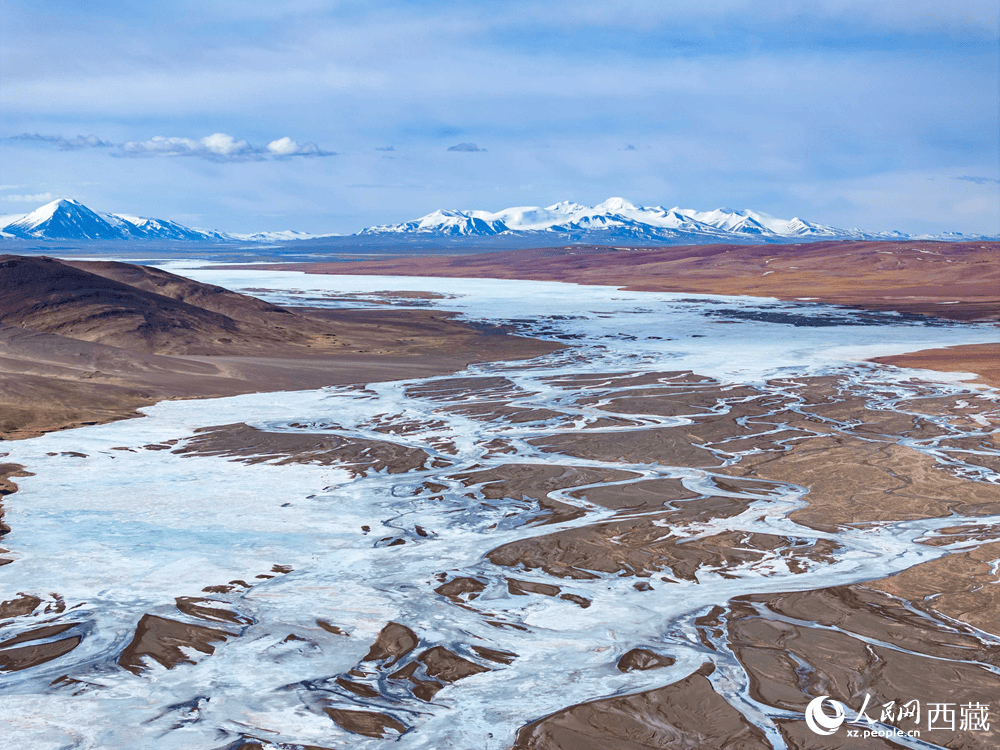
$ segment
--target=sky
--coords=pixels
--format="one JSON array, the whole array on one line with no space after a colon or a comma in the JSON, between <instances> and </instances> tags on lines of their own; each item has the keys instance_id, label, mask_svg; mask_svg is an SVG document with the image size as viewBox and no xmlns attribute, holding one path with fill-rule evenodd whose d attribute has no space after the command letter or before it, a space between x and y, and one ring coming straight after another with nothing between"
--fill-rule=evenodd
<instances>
[{"instance_id":1,"label":"sky","mask_svg":"<svg viewBox=\"0 0 1000 750\"><path fill-rule=\"evenodd\" d=\"M874 231L1000 233L1000 5L994 0L688 0L496 0L487 4L455 0L179 0L161 4L107 0L6 0L0 4L0 214L25 213L57 197L76 198L95 210L171 219L193 226L240 232L275 230L351 233L371 225L410 220L439 208L494 210L570 200L589 205L619 195L637 204L699 209L748 208L777 216Z\"/></svg>"}]
</instances>

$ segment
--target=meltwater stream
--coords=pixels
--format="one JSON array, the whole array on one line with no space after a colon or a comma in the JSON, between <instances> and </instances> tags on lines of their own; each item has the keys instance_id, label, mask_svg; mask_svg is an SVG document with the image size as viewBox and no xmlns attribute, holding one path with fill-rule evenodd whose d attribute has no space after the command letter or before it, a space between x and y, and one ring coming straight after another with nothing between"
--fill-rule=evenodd
<instances>
[{"instance_id":1,"label":"meltwater stream","mask_svg":"<svg viewBox=\"0 0 1000 750\"><path fill-rule=\"evenodd\" d=\"M999 341L999 329L760 299L653 294L540 282L306 276L290 273L173 266L169 270L283 303L339 305L342 297L390 289L440 292L435 306L567 343L568 348L537 360L477 365L456 376L198 401L165 402L144 410L147 418L56 433L1 446L0 457L33 472L5 502L11 564L0 568L0 602L27 596L42 600L30 613L3 621L0 642L55 625L31 643L67 643L65 654L27 668L0 672L0 748L223 748L251 739L277 747L334 747L508 748L520 726L571 704L668 685L712 661L714 687L778 748L784 744L772 721L788 714L754 701L739 663L723 647L712 649L696 633L695 619L737 595L814 589L876 579L948 553L959 545L922 545L915 541L947 526L1000 523L1000 517L944 518L868 524L823 532L793 522L787 514L805 506L803 487L793 483L719 484L720 470L757 451L745 442L727 449L725 435L705 447L705 463L671 461L671 454L608 457L552 448L567 437L607 435L626 444L637 434L710 420L747 401L767 401L775 414L796 411L804 379L823 378L885 410L963 394L969 398L965 423L927 413L944 437L908 442L973 482L999 483L988 463L965 460L998 454L988 447L950 449L947 437L984 438L998 429L996 393L949 377L862 364L860 358L939 346ZM590 494L650 480L676 480L689 498L729 498L741 507L725 517L701 517L676 526L655 516L665 535L694 540L726 531L773 535L784 543L752 559L726 566L706 562L690 577L647 577L653 590L641 590L636 576L596 571L561 577L491 561L490 550L557 532L641 518L649 509L618 510L587 500ZM571 467L589 478L547 495L567 510L552 518L533 497L492 497L479 473L504 467ZM246 450L225 435L238 425L296 440L331 439L368 446L341 464L321 448ZM670 414L614 407L623 398L689 391L709 389L718 396ZM420 641L389 669L364 660L389 622L402 624ZM669 655L675 663L660 669L622 673L615 663L637 646ZM384 719L371 738L352 723L360 713ZM155 640L173 645L173 659L151 657ZM165 621L192 625L203 640L189 639ZM471 588L437 589L460 578L477 581ZM396 457L376 466L377 449ZM433 667L442 653L453 668ZM438 676L432 693L418 689ZM518 594L508 579L529 587ZM122 662L127 647L140 655ZM781 422L760 429L781 432Z\"/></svg>"}]
</instances>

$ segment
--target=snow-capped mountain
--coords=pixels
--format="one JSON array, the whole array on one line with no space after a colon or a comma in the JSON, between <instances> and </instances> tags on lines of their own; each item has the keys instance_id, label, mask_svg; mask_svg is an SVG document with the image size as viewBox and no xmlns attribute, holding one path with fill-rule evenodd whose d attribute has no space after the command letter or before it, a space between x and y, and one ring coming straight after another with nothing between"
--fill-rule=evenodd
<instances>
[{"instance_id":1,"label":"snow-capped mountain","mask_svg":"<svg viewBox=\"0 0 1000 750\"><path fill-rule=\"evenodd\" d=\"M821 239L881 239L906 238L902 233L865 233L860 230L844 230L795 218L787 220L748 210L720 209L704 212L689 209L637 206L622 198L614 197L592 207L570 202L562 202L546 207L512 207L494 213L478 210L465 211L439 210L413 221L400 224L378 226L363 230L359 235L423 234L442 235L505 235L541 232L563 235L563 239L600 241L611 239L644 240L660 243L740 242L745 243L786 241L790 239L816 240Z\"/></svg>"},{"instance_id":2,"label":"snow-capped mountain","mask_svg":"<svg viewBox=\"0 0 1000 750\"><path fill-rule=\"evenodd\" d=\"M106 240L123 238L122 229L76 201L60 199L49 203L14 221L3 227L5 234L26 238L44 238Z\"/></svg>"},{"instance_id":3,"label":"snow-capped mountain","mask_svg":"<svg viewBox=\"0 0 1000 750\"><path fill-rule=\"evenodd\" d=\"M172 221L123 215L97 213L75 200L60 199L51 202L1 227L3 234L21 238L34 239L91 240L180 240L206 242L218 242L231 241L231 237L220 232L192 229Z\"/></svg>"},{"instance_id":4,"label":"snow-capped mountain","mask_svg":"<svg viewBox=\"0 0 1000 750\"><path fill-rule=\"evenodd\" d=\"M138 240L231 243L243 242L264 243L286 242L336 236L332 234L309 234L292 230L252 233L226 233L218 231L191 228L170 220L141 217L123 214L101 213L92 210L76 200L60 199L51 202L24 216L0 217L0 235L28 239L79 240Z\"/></svg>"},{"instance_id":5,"label":"snow-capped mountain","mask_svg":"<svg viewBox=\"0 0 1000 750\"><path fill-rule=\"evenodd\" d=\"M440 238L457 247L481 245L521 247L568 243L662 245L708 244L712 243L751 244L829 240L885 240L932 239L949 241L998 239L979 235L950 234L912 236L899 232L864 232L859 229L847 230L794 218L783 219L750 210L718 209L711 211L636 205L616 196L592 207L566 201L546 207L513 207L494 212L479 210L438 210L410 222L370 227L350 236L289 231L230 234L211 230L194 229L169 220L96 212L75 200L59 199L20 217L1 217L0 237L30 239L92 241L117 240L176 241L208 243L259 243L276 244L325 239L340 245L436 244Z\"/></svg>"}]
</instances>

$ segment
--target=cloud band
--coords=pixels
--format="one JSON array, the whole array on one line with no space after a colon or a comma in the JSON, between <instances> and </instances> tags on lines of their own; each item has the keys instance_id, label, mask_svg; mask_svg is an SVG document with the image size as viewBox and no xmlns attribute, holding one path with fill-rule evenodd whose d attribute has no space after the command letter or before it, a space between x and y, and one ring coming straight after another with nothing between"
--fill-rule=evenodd
<instances>
[{"instance_id":1,"label":"cloud band","mask_svg":"<svg viewBox=\"0 0 1000 750\"><path fill-rule=\"evenodd\" d=\"M298 142L287 136L273 140L262 147L220 132L200 138L155 136L145 140L129 141L119 144L103 140L94 135L72 137L25 133L1 139L7 142L57 148L61 150L77 150L89 148L114 148L110 155L120 157L196 157L213 161L226 162L276 160L298 157L320 157L333 156L336 152L324 150L312 142Z\"/></svg>"}]
</instances>

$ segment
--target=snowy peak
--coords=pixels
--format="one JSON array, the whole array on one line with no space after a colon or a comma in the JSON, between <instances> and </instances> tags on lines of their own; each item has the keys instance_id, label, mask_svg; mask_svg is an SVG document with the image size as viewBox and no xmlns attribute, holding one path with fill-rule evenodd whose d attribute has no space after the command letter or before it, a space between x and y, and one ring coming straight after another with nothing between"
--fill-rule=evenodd
<instances>
[{"instance_id":1,"label":"snowy peak","mask_svg":"<svg viewBox=\"0 0 1000 750\"><path fill-rule=\"evenodd\" d=\"M620 213L624 211L634 211L638 209L635 205L621 197L612 197L596 205L593 210L599 213Z\"/></svg>"},{"instance_id":2,"label":"snowy peak","mask_svg":"<svg viewBox=\"0 0 1000 750\"><path fill-rule=\"evenodd\" d=\"M71 213L75 211L81 210L85 212L89 210L79 202L71 199L57 199L37 209L24 218L37 224L47 220L50 220L58 214L63 213Z\"/></svg>"},{"instance_id":3,"label":"snowy peak","mask_svg":"<svg viewBox=\"0 0 1000 750\"><path fill-rule=\"evenodd\" d=\"M45 205L4 227L4 232L14 236L28 238L79 239L101 240L121 238L121 231L98 214L75 200L59 199Z\"/></svg>"},{"instance_id":4,"label":"snowy peak","mask_svg":"<svg viewBox=\"0 0 1000 750\"><path fill-rule=\"evenodd\" d=\"M227 241L232 239L223 233L192 229L168 220L111 214L102 214L94 211L75 200L59 198L0 228L4 234L27 239L94 240L177 240L209 242Z\"/></svg>"},{"instance_id":5,"label":"snowy peak","mask_svg":"<svg viewBox=\"0 0 1000 750\"><path fill-rule=\"evenodd\" d=\"M562 201L546 208L546 210L554 213L571 214L586 209L586 207L574 202L568 201Z\"/></svg>"}]
</instances>

